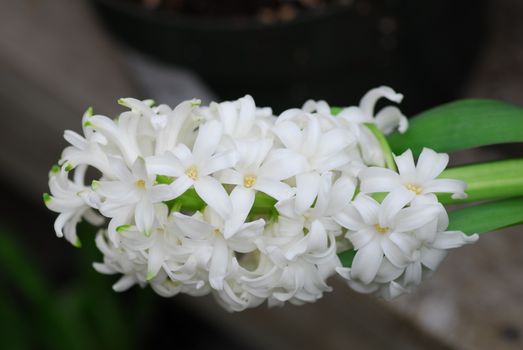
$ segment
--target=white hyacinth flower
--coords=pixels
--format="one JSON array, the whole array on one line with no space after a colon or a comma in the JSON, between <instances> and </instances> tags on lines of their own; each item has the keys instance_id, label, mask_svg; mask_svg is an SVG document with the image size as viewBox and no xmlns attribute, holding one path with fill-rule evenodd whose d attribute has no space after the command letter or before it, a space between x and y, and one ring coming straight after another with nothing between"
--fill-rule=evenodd
<instances>
[{"instance_id":1,"label":"white hyacinth flower","mask_svg":"<svg viewBox=\"0 0 523 350\"><path fill-rule=\"evenodd\" d=\"M79 247L81 244L77 236L76 229L77 224L83 219L96 226L102 225L105 221L103 217L99 216L92 208L97 208L99 199L89 188L84 185L84 178L86 169L85 165L75 169L74 181L69 180L65 165L61 167L54 166L50 172L49 184L51 195L44 193L44 202L49 209L60 214L55 221L54 226L55 231L58 237L64 237L75 246Z\"/></svg>"},{"instance_id":2,"label":"white hyacinth flower","mask_svg":"<svg viewBox=\"0 0 523 350\"><path fill-rule=\"evenodd\" d=\"M116 238L118 227L125 225L131 224L133 219L138 230L147 236L150 235L153 226L155 215L154 204L159 203L171 197L171 190L168 185L155 185L155 175L147 172L143 158L137 158L130 170L122 163L117 161L113 161L113 166L117 175L117 179L113 180L106 180L94 181L92 186L96 193L104 198L99 208L101 213L108 218L112 218L108 226L109 234L114 243L118 242Z\"/></svg>"},{"instance_id":3,"label":"white hyacinth flower","mask_svg":"<svg viewBox=\"0 0 523 350\"><path fill-rule=\"evenodd\" d=\"M49 175L50 194L44 194L44 203L58 214L55 224L56 234L79 246L76 227L82 219L100 227L95 242L104 260L93 267L101 273L121 275L112 288L120 293L134 285L149 286L160 296L169 297L182 293L194 296L212 294L227 311L240 311L266 303L271 306L314 302L331 290L328 279L337 272L357 291L392 298L411 290L436 269L448 250L477 240L477 235L468 236L458 231L447 231L448 216L434 193L449 192L456 198L463 198L465 186L461 181L438 178L448 162L448 156L424 149L416 165L410 151L395 158L399 172L383 168L387 158L379 133L404 132L409 124L397 107L389 106L375 113L376 101L383 97L398 104L403 97L386 86L368 91L358 106L332 110L327 102L309 100L300 108L290 108L276 117L269 107L258 108L251 96L204 106L196 99L185 101L173 108L150 100L123 98L118 103L129 108L114 119L87 110L82 117L82 134L68 130L63 134L69 145ZM387 194L381 203L370 196L378 192ZM354 259L349 267L347 257Z\"/></svg>"},{"instance_id":4,"label":"white hyacinth flower","mask_svg":"<svg viewBox=\"0 0 523 350\"><path fill-rule=\"evenodd\" d=\"M410 191L411 201L415 198L432 200L434 202L438 201L433 193L452 193L452 198L457 199L466 198L465 190L466 186L465 182L453 179L439 179L437 178L447 166L449 158L447 154L439 153L425 147L419 157L417 164L415 165L411 149L401 155L394 158L398 168L398 173L386 168L371 167L364 170L359 174L361 182L360 188L363 193L388 192L394 191L400 188L405 188Z\"/></svg>"},{"instance_id":5,"label":"white hyacinth flower","mask_svg":"<svg viewBox=\"0 0 523 350\"><path fill-rule=\"evenodd\" d=\"M341 119L345 119L351 122L364 123L375 123L384 134L389 134L397 128L401 133L405 132L408 127L408 120L400 111L396 106L389 106L384 108L375 114L375 105L380 98L385 98L396 103L400 103L403 99L403 95L395 92L394 90L386 86L380 86L382 87L375 88L366 93L361 100L358 107L349 107L342 110L337 116Z\"/></svg>"},{"instance_id":6,"label":"white hyacinth flower","mask_svg":"<svg viewBox=\"0 0 523 350\"><path fill-rule=\"evenodd\" d=\"M352 243L357 252L352 265L352 276L360 280L364 283L370 283L375 277L385 256L393 265L399 268L406 266L411 259L417 242L408 232L418 228L431 221L438 215L441 210L439 206L430 204L404 208L410 201L410 196L407 190L401 190L389 194L381 204L370 197L365 195L359 195L352 204L341 213L334 216L337 222L349 230L346 236Z\"/></svg>"},{"instance_id":7,"label":"white hyacinth flower","mask_svg":"<svg viewBox=\"0 0 523 350\"><path fill-rule=\"evenodd\" d=\"M302 212L311 206L318 193L320 185L321 174L330 171L338 170L350 162L350 158L349 154L342 151L350 145L352 141L346 138L346 134L345 130L339 128L335 128L325 132L322 132L319 120L309 114L305 119L304 127L302 128L297 124L290 120L284 120L276 124L274 132L285 147L302 155L307 159L308 163L307 171L296 175L296 208L298 212Z\"/></svg>"},{"instance_id":8,"label":"white hyacinth flower","mask_svg":"<svg viewBox=\"0 0 523 350\"><path fill-rule=\"evenodd\" d=\"M262 232L265 223L263 219L258 220L240 225L235 232L231 232L228 237L224 237L225 221L219 214L208 208L203 215L197 215L189 216L179 213L175 213L176 221L177 225L184 235L192 240L197 241L200 246L203 245L207 246L211 252L207 266L209 277L209 282L212 288L219 290L223 289L223 282L230 268L234 252L241 253L248 253L256 249L254 241Z\"/></svg>"},{"instance_id":9,"label":"white hyacinth flower","mask_svg":"<svg viewBox=\"0 0 523 350\"><path fill-rule=\"evenodd\" d=\"M148 157L147 162L147 168L151 173L177 177L169 186L172 199L177 197L193 186L200 197L223 217L228 217L232 209L228 195L223 187L211 174L233 166L237 161L237 152L233 150L220 153L216 153L222 134L222 125L216 121L211 121L201 125L192 152L185 144L179 144L172 153L168 152L163 155Z\"/></svg>"}]
</instances>

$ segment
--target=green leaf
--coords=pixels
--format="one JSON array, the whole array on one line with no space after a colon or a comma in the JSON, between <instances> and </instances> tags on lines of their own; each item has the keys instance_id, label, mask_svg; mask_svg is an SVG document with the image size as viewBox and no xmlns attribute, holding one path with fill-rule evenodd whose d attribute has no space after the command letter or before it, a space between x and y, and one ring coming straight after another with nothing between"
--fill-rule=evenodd
<instances>
[{"instance_id":1,"label":"green leaf","mask_svg":"<svg viewBox=\"0 0 523 350\"><path fill-rule=\"evenodd\" d=\"M467 234L484 233L507 227L513 226L523 223L523 196L517 198L507 199L499 201L483 203L469 207L458 209L450 212L449 215L450 222L448 230L457 230L465 232Z\"/></svg>"},{"instance_id":2,"label":"green leaf","mask_svg":"<svg viewBox=\"0 0 523 350\"><path fill-rule=\"evenodd\" d=\"M73 328L81 326L68 322L64 319L60 309L56 306L55 297L43 276L38 270L30 257L22 245L15 239L13 234L9 234L2 228L0 228L0 272L4 273L3 283L7 283L12 285L19 291L21 296L32 308L36 326L35 329L37 339L46 345L47 349L65 349L70 350L74 349L81 350L86 349L78 339L73 338Z\"/></svg>"},{"instance_id":3,"label":"green leaf","mask_svg":"<svg viewBox=\"0 0 523 350\"><path fill-rule=\"evenodd\" d=\"M419 155L424 146L440 152L448 152L495 144L517 142L523 142L523 108L493 100L471 99L448 103L424 112L411 119L409 128L405 134L395 133L388 137L392 151L396 154L400 154L410 148L415 155Z\"/></svg>"},{"instance_id":4,"label":"green leaf","mask_svg":"<svg viewBox=\"0 0 523 350\"><path fill-rule=\"evenodd\" d=\"M469 202L483 200L491 200L514 197L523 196L523 159L514 159L510 160L506 160L461 166L445 170L439 178L447 178L463 180L467 183L467 191L468 197L463 200L452 200L448 194L437 195L439 199L443 204Z\"/></svg>"}]
</instances>

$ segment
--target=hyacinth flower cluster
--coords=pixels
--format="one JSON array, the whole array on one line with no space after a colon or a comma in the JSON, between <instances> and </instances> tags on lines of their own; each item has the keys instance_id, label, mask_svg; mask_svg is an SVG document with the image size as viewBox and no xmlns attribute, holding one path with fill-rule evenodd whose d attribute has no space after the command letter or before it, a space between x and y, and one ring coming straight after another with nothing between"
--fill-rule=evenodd
<instances>
[{"instance_id":1,"label":"hyacinth flower cluster","mask_svg":"<svg viewBox=\"0 0 523 350\"><path fill-rule=\"evenodd\" d=\"M200 296L212 293L223 307L231 311L240 311L267 302L271 305L312 303L331 290L327 280L337 274L357 291L392 298L410 291L438 267L448 250L476 241L478 236L447 230L450 219L435 193L449 193L455 198L465 198L466 183L457 180L437 178L447 165L449 156L425 148L416 162L410 151L393 157L383 144L384 134L407 131L408 121L396 106L389 106L375 112L375 104L381 97L398 104L403 96L386 86L368 91L357 106L333 109L325 101L307 101L302 108L293 108L275 116L270 108L258 108L250 95L235 101L203 105L197 100L185 101L172 109L166 105L155 105L152 100L120 99L119 103L129 109L114 120L88 109L83 117L83 135L70 131L65 131L65 139L70 143L49 175L50 194L43 194L48 209L59 213L54 226L57 235L80 247L76 226L82 219L97 226L96 244L104 259L93 266L100 273L121 275L112 288L122 292L134 285L150 286L161 296L169 297L181 293ZM351 266L343 266L339 253L352 252ZM98 177L92 180L89 169L95 169Z\"/></svg>"}]
</instances>

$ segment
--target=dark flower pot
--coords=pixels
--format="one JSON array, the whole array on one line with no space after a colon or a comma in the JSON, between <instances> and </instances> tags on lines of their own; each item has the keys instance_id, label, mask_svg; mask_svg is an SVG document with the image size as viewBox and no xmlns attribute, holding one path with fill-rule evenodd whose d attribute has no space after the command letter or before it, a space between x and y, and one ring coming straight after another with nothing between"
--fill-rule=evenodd
<instances>
[{"instance_id":1,"label":"dark flower pot","mask_svg":"<svg viewBox=\"0 0 523 350\"><path fill-rule=\"evenodd\" d=\"M351 6L331 5L320 10L300 12L292 21L264 24L255 17L234 18L194 16L148 10L138 5L123 0L92 0L107 27L126 44L164 61L189 68L201 76L222 99L233 99L248 93L253 95L259 105L271 105L277 110L291 106L299 106L308 98L325 99L334 105L345 105L356 102L371 87L387 84L406 95L404 109L411 112L454 98L467 77L482 38L483 20L483 2L470 0L459 1L441 0L353 1Z\"/></svg>"}]
</instances>

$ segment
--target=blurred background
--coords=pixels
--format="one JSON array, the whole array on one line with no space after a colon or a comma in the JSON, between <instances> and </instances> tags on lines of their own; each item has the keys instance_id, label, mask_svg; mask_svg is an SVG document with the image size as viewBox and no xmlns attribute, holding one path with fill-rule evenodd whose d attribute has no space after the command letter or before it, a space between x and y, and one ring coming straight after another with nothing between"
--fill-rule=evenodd
<instances>
[{"instance_id":1,"label":"blurred background","mask_svg":"<svg viewBox=\"0 0 523 350\"><path fill-rule=\"evenodd\" d=\"M120 110L115 100L120 97L152 98L171 105L196 96L207 102L214 99L233 99L252 93L258 105L271 105L277 111L300 105L308 98L325 99L332 105L354 105L367 90L378 85L389 85L406 96L401 109L410 116L437 104L463 97L488 97L523 105L523 2L514 0L121 0L5 0L0 3L0 297L0 336L2 349L136 349L154 345L198 349L347 349L523 349L523 232L518 228L483 236L477 244L451 253L438 272L416 292L389 303L354 293L340 281L332 280L335 291L313 305L272 309L263 307L237 314L224 313L210 297L163 299L147 289L136 288L119 295L110 290L117 278L97 274L90 264L101 259L92 242L93 230L87 226L80 228L84 247L78 250L55 236L52 226L55 216L42 205L41 194L47 190L47 173L66 144L62 137L63 129L79 130L82 112L90 105L98 112L114 117ZM523 154L520 146L459 152L454 160L463 163Z\"/></svg>"}]
</instances>

